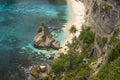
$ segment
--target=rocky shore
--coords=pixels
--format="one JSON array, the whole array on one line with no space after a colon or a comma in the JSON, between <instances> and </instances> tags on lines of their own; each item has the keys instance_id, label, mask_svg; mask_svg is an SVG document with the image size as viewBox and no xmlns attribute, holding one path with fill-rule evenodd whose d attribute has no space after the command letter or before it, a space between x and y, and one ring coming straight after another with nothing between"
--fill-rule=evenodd
<instances>
[{"instance_id":1,"label":"rocky shore","mask_svg":"<svg viewBox=\"0 0 120 80\"><path fill-rule=\"evenodd\" d=\"M60 42L56 41L53 37L48 28L48 27L45 26L45 24L41 24L41 25L34 39L34 47L40 49L47 49L48 50L53 49L58 50L60 47Z\"/></svg>"}]
</instances>

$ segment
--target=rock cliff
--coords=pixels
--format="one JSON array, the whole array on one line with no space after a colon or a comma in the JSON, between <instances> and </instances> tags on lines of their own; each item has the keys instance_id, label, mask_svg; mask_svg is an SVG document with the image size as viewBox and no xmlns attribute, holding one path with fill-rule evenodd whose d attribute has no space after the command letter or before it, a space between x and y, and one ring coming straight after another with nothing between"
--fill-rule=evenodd
<instances>
[{"instance_id":1,"label":"rock cliff","mask_svg":"<svg viewBox=\"0 0 120 80\"><path fill-rule=\"evenodd\" d=\"M42 24L39 29L36 36L35 35L34 42L34 47L38 48L39 49L59 49L60 47L60 43L54 39L48 28L43 24Z\"/></svg>"},{"instance_id":2,"label":"rock cliff","mask_svg":"<svg viewBox=\"0 0 120 80\"><path fill-rule=\"evenodd\" d=\"M96 33L95 40L95 51L94 55L98 56L102 56L101 55L106 53L108 49L107 43L108 43L110 39L112 34L114 31L116 27L116 26L120 24L120 0L79 0L82 1L84 3L86 10L85 22L84 24L88 26L91 26L93 31ZM103 40L106 40L106 44L105 45L101 45Z\"/></svg>"}]
</instances>

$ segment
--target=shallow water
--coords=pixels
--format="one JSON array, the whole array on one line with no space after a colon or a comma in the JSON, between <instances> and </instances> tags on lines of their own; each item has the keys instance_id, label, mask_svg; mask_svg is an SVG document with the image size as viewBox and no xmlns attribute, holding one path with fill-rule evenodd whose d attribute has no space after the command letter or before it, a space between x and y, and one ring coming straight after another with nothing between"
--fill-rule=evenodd
<instances>
[{"instance_id":1,"label":"shallow water","mask_svg":"<svg viewBox=\"0 0 120 80\"><path fill-rule=\"evenodd\" d=\"M61 45L63 44L66 38L66 36L61 29L64 26L62 26L68 19L67 13L68 9L67 5L60 6L56 5L49 4L47 0L15 0L10 2L6 0L8 2L0 2L0 63L1 67L0 68L0 72L6 72L2 70L4 69L2 68L6 68L8 71L7 67L8 69L7 65L8 67L10 63L10 60L16 58L16 56L19 57L18 54L22 50L27 50L27 53L32 53L33 51L42 52L48 56L49 56L49 54L53 52L49 51L35 49L32 45L33 45L33 41L34 37L35 36L37 31L40 24L40 23L45 22L48 27L51 28L59 27L59 30L53 30L51 29L53 34L55 34L55 36L54 36L56 40L60 41ZM57 53L55 50L53 53ZM3 73L0 73L0 77L1 75Z\"/></svg>"}]
</instances>

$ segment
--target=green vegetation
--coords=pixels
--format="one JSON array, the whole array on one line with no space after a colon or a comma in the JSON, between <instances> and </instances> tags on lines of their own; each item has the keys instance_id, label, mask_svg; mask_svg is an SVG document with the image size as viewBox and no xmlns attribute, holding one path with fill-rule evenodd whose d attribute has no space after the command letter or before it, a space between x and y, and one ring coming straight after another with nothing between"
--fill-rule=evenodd
<instances>
[{"instance_id":1,"label":"green vegetation","mask_svg":"<svg viewBox=\"0 0 120 80\"><path fill-rule=\"evenodd\" d=\"M120 41L110 52L108 58L108 62L114 61L114 60L120 56Z\"/></svg>"},{"instance_id":2,"label":"green vegetation","mask_svg":"<svg viewBox=\"0 0 120 80\"><path fill-rule=\"evenodd\" d=\"M52 63L52 73L57 74L56 76L57 80L60 80L64 78L66 80L83 80L89 76L90 72L90 67L89 69L88 64L84 63L83 60L83 54L82 56L76 53L75 51L71 50L67 53L69 54L63 55Z\"/></svg>"},{"instance_id":3,"label":"green vegetation","mask_svg":"<svg viewBox=\"0 0 120 80\"><path fill-rule=\"evenodd\" d=\"M106 15L110 15L112 7L109 3L106 2L104 5L104 6L103 10L108 14Z\"/></svg>"},{"instance_id":4,"label":"green vegetation","mask_svg":"<svg viewBox=\"0 0 120 80\"><path fill-rule=\"evenodd\" d=\"M70 49L68 52L68 54L60 56L60 57L51 64L52 65L52 69L51 73L55 74L56 76L56 80L63 80L61 79L68 80L88 80L86 79L93 80L119 80L120 78L119 73L120 75L120 41L118 37L119 31L118 31L119 29L117 27L108 45L109 47L108 55L106 60L108 60L108 62L107 64L103 66L102 63L97 66L99 68L100 68L102 64L102 68L103 67L97 75L92 77L93 78L89 78L90 74L91 74L91 70L89 66L93 59L94 58L90 57L89 56L94 45L94 43L95 33L91 31L90 27L84 26L83 25L82 31L78 38L74 37L71 45L69 45ZM100 37L100 45L105 46L105 45L108 41L106 37L102 37L101 39ZM89 59L87 63L86 64L83 60L85 57ZM82 51L79 54L79 47Z\"/></svg>"},{"instance_id":5,"label":"green vegetation","mask_svg":"<svg viewBox=\"0 0 120 80\"><path fill-rule=\"evenodd\" d=\"M84 26L82 28L82 32L80 33L79 38L83 43L90 44L94 42L95 34L95 33L91 31L90 27Z\"/></svg>"},{"instance_id":6,"label":"green vegetation","mask_svg":"<svg viewBox=\"0 0 120 80\"><path fill-rule=\"evenodd\" d=\"M111 36L110 44L112 48L109 53L108 58L108 60L109 62L113 61L120 56L120 40L118 39L116 38L118 37L113 36L112 38Z\"/></svg>"},{"instance_id":7,"label":"green vegetation","mask_svg":"<svg viewBox=\"0 0 120 80\"><path fill-rule=\"evenodd\" d=\"M113 36L114 34L114 36L118 36L119 33L120 35L120 24L118 24L115 29L114 32Z\"/></svg>"},{"instance_id":8,"label":"green vegetation","mask_svg":"<svg viewBox=\"0 0 120 80\"><path fill-rule=\"evenodd\" d=\"M96 1L95 0L92 10L93 8L93 13L95 14L98 8L98 5Z\"/></svg>"},{"instance_id":9,"label":"green vegetation","mask_svg":"<svg viewBox=\"0 0 120 80\"><path fill-rule=\"evenodd\" d=\"M81 54L82 53L87 56L89 56L90 53L93 47L94 43L95 33L91 31L90 27L86 26L83 26L82 29L82 31L79 36L79 40L81 41L82 50Z\"/></svg>"},{"instance_id":10,"label":"green vegetation","mask_svg":"<svg viewBox=\"0 0 120 80\"><path fill-rule=\"evenodd\" d=\"M110 42L109 43L110 45L115 46L119 40L120 39L118 39L114 36L112 36Z\"/></svg>"},{"instance_id":11,"label":"green vegetation","mask_svg":"<svg viewBox=\"0 0 120 80\"><path fill-rule=\"evenodd\" d=\"M105 37L97 37L97 42L99 46L99 47L103 48L107 42L107 38Z\"/></svg>"},{"instance_id":12,"label":"green vegetation","mask_svg":"<svg viewBox=\"0 0 120 80\"><path fill-rule=\"evenodd\" d=\"M88 57L88 52L89 54L88 47L90 50L91 48L91 44L93 44L94 40L94 38L95 34L93 33L89 27L85 26L83 26L82 31L78 38L75 37L73 40L72 44L70 46L70 51L69 49L68 54L64 55L63 55L52 63L51 66L52 64L52 70L51 72L55 74L56 74L56 76L57 80L65 79L66 80L83 80L87 79L90 74L90 70L91 70L89 67L89 60L88 63L86 63L82 60L86 57ZM82 48L85 42L88 48L85 49L79 54L78 55L78 50L76 49L79 49L81 43Z\"/></svg>"},{"instance_id":13,"label":"green vegetation","mask_svg":"<svg viewBox=\"0 0 120 80\"><path fill-rule=\"evenodd\" d=\"M62 56L56 60L52 63L52 72L56 73L54 74L59 74L65 71L65 67L69 64L67 63L68 57L68 55L63 55L65 56Z\"/></svg>"},{"instance_id":14,"label":"green vegetation","mask_svg":"<svg viewBox=\"0 0 120 80\"><path fill-rule=\"evenodd\" d=\"M111 6L107 3L104 4L105 10L110 10Z\"/></svg>"},{"instance_id":15,"label":"green vegetation","mask_svg":"<svg viewBox=\"0 0 120 80\"><path fill-rule=\"evenodd\" d=\"M108 59L107 57L108 62L97 75L90 79L93 80L119 80L120 78L119 73L120 75L120 40L119 40L117 35L119 34L118 29L120 27L117 27L114 32L113 36L112 36L110 41L109 44L110 49L109 50L108 55Z\"/></svg>"},{"instance_id":16,"label":"green vegetation","mask_svg":"<svg viewBox=\"0 0 120 80\"><path fill-rule=\"evenodd\" d=\"M104 47L107 42L107 38L105 37L103 37L101 41L101 46Z\"/></svg>"},{"instance_id":17,"label":"green vegetation","mask_svg":"<svg viewBox=\"0 0 120 80\"><path fill-rule=\"evenodd\" d=\"M120 75L119 77L120 71L120 55L119 57L114 60L114 61L109 64L104 67L106 68L104 68L100 71L98 75L90 79L91 80L120 80Z\"/></svg>"},{"instance_id":18,"label":"green vegetation","mask_svg":"<svg viewBox=\"0 0 120 80\"><path fill-rule=\"evenodd\" d=\"M72 25L69 31L71 32L69 33L75 34L77 31L76 27L74 26L76 25Z\"/></svg>"}]
</instances>

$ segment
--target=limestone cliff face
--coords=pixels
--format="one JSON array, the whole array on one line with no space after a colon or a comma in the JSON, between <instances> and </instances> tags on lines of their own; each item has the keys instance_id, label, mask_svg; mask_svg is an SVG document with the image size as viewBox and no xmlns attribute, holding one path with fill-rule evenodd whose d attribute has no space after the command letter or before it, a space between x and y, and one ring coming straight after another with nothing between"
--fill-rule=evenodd
<instances>
[{"instance_id":1,"label":"limestone cliff face","mask_svg":"<svg viewBox=\"0 0 120 80\"><path fill-rule=\"evenodd\" d=\"M115 27L120 24L120 0L81 0L84 4L86 9L85 24L85 25L93 27L92 28L94 32L95 30L96 35L95 40L95 51L94 55L98 56L102 56L101 55L106 53L108 49L107 42L109 42L111 36L114 31ZM101 45L101 43L103 39L106 40L106 44L105 45Z\"/></svg>"}]
</instances>

